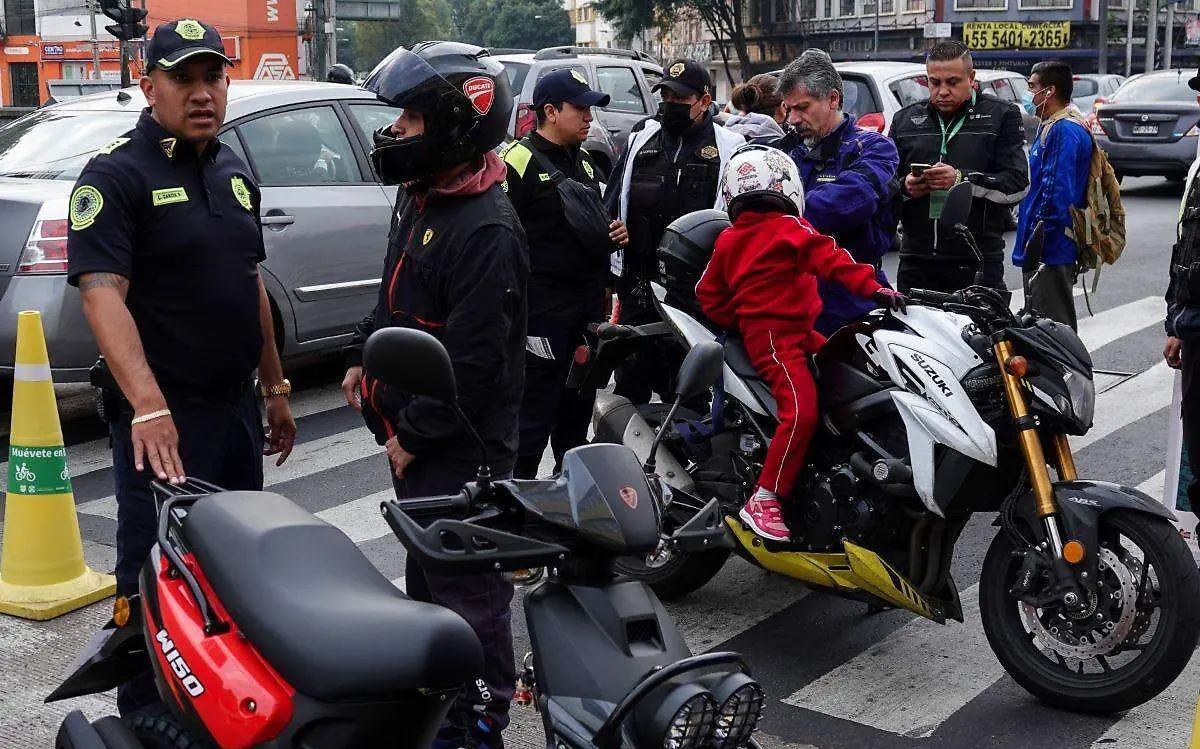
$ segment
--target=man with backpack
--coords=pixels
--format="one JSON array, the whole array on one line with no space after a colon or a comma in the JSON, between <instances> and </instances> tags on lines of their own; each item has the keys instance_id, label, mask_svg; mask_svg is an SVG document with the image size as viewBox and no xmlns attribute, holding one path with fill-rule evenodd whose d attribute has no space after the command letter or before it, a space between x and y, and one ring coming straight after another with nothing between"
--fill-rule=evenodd
<instances>
[{"instance_id":1,"label":"man with backpack","mask_svg":"<svg viewBox=\"0 0 1200 749\"><path fill-rule=\"evenodd\" d=\"M1030 99L1026 100L1025 107L1043 121L1030 148L1030 189L1022 203L1012 261L1023 270L1027 306L1044 316L1076 329L1077 320L1072 291L1080 269L1080 244L1076 239L1075 216L1088 208L1088 194L1094 144L1088 128L1070 108L1073 86L1073 75L1069 65L1052 61L1035 64L1029 79Z\"/></svg>"}]
</instances>

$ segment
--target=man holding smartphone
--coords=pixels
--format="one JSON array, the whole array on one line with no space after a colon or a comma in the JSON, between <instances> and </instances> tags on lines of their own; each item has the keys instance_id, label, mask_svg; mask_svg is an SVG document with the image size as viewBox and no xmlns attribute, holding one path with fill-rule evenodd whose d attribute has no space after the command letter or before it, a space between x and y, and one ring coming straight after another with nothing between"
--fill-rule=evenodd
<instances>
[{"instance_id":1,"label":"man holding smartphone","mask_svg":"<svg viewBox=\"0 0 1200 749\"><path fill-rule=\"evenodd\" d=\"M903 200L900 212L903 238L897 283L902 294L913 288L951 292L973 284L980 264L967 244L956 236L939 236L937 222L950 189L961 182L970 182L974 199L967 224L983 256L983 284L1003 290L1004 233L1013 204L1019 203L1028 191L1029 178L1021 116L1017 108L990 95L974 91L975 74L969 49L959 41L947 40L934 45L927 57L927 76L931 100L910 105L894 115L890 135L899 151L900 165L896 178Z\"/></svg>"}]
</instances>

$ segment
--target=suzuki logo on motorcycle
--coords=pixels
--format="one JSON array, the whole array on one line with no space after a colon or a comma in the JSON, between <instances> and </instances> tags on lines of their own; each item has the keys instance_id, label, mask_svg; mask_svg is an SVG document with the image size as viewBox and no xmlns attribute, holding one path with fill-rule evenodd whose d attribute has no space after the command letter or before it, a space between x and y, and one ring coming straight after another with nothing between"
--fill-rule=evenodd
<instances>
[{"instance_id":1,"label":"suzuki logo on motorcycle","mask_svg":"<svg viewBox=\"0 0 1200 749\"><path fill-rule=\"evenodd\" d=\"M638 492L632 487L622 487L619 491L619 495L623 502L631 509L636 509L638 502Z\"/></svg>"},{"instance_id":2,"label":"suzuki logo on motorcycle","mask_svg":"<svg viewBox=\"0 0 1200 749\"><path fill-rule=\"evenodd\" d=\"M179 652L165 629L160 629L155 637L166 660L170 665L173 672L190 696L197 697L205 692L205 688L191 670Z\"/></svg>"},{"instance_id":3,"label":"suzuki logo on motorcycle","mask_svg":"<svg viewBox=\"0 0 1200 749\"><path fill-rule=\"evenodd\" d=\"M954 397L954 391L950 389L945 381L932 366L931 366L918 354L914 353L909 356L930 379L941 391L944 396L949 397Z\"/></svg>"}]
</instances>

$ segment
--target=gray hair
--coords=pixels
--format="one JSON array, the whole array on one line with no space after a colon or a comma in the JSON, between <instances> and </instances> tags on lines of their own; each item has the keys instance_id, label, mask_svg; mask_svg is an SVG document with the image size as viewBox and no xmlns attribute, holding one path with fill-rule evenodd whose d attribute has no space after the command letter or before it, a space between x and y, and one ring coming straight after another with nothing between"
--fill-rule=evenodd
<instances>
[{"instance_id":1,"label":"gray hair","mask_svg":"<svg viewBox=\"0 0 1200 749\"><path fill-rule=\"evenodd\" d=\"M819 49L807 49L796 59L787 65L780 76L776 91L780 96L788 96L803 87L805 93L816 98L827 99L833 92L837 91L840 107L844 104L843 82L828 53Z\"/></svg>"}]
</instances>

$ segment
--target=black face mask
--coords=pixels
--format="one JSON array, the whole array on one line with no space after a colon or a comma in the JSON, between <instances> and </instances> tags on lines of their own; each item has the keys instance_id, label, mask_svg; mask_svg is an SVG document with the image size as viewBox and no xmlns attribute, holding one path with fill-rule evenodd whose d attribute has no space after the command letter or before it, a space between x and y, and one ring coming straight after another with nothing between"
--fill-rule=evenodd
<instances>
[{"instance_id":1,"label":"black face mask","mask_svg":"<svg viewBox=\"0 0 1200 749\"><path fill-rule=\"evenodd\" d=\"M664 101L659 104L657 116L663 128L668 134L678 137L687 131L694 123L691 113L691 104Z\"/></svg>"}]
</instances>

